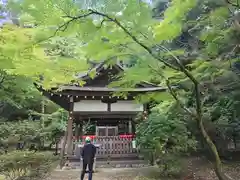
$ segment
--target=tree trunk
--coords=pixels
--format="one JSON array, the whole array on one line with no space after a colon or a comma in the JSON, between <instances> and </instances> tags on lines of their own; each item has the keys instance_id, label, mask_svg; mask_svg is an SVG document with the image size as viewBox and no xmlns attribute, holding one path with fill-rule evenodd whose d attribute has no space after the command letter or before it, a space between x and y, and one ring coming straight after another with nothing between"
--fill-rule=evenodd
<instances>
[{"instance_id":1,"label":"tree trunk","mask_svg":"<svg viewBox=\"0 0 240 180\"><path fill-rule=\"evenodd\" d=\"M215 172L219 180L232 180L232 178L227 176L228 175L224 174L222 167L222 163L218 153L217 149L215 145L207 133L204 127L202 120L202 118L198 118L200 119L197 119L198 124L201 134L203 137L211 152L214 156L215 162L214 166Z\"/></svg>"},{"instance_id":2,"label":"tree trunk","mask_svg":"<svg viewBox=\"0 0 240 180\"><path fill-rule=\"evenodd\" d=\"M195 97L196 103L196 116L195 116L197 121L200 132L204 140L208 146L213 156L214 156L215 162L214 166L215 172L219 180L229 180L233 179L229 177L223 172L221 159L220 159L218 151L215 145L206 131L204 126L203 123L202 111L201 94L199 88L199 84L195 78L190 74L191 79L194 84Z\"/></svg>"}]
</instances>

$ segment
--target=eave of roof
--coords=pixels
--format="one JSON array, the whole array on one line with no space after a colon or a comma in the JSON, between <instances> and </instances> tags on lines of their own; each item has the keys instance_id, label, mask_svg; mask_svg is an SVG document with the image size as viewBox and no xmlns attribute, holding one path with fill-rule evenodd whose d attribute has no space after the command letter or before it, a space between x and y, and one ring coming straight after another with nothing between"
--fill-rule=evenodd
<instances>
[{"instance_id":1,"label":"eave of roof","mask_svg":"<svg viewBox=\"0 0 240 180\"><path fill-rule=\"evenodd\" d=\"M61 86L60 89L62 90L66 90L83 91L91 91L108 92L149 92L164 91L167 89L163 87L156 87L140 88L116 88L100 87L86 87L70 86Z\"/></svg>"}]
</instances>

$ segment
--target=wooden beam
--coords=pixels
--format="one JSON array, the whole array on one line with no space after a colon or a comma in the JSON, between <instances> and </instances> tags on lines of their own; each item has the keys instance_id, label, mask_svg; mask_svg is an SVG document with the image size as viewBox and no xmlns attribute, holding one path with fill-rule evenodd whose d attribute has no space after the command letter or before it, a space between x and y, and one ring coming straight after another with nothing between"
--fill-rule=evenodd
<instances>
[{"instance_id":1,"label":"wooden beam","mask_svg":"<svg viewBox=\"0 0 240 180\"><path fill-rule=\"evenodd\" d=\"M78 115L79 113L82 116L86 116L97 115L101 117L104 116L104 117L110 115L110 116L114 116L119 117L117 116L131 117L135 116L139 113L142 113L142 111L115 111L111 112L105 111L74 111L74 114Z\"/></svg>"},{"instance_id":2,"label":"wooden beam","mask_svg":"<svg viewBox=\"0 0 240 180\"><path fill-rule=\"evenodd\" d=\"M119 114L104 114L98 113L100 114L88 114L82 115L82 118L87 119L92 118L96 118L100 119L97 121L101 121L101 119L109 119L107 120L111 121L111 119L116 118L122 119L123 118L125 119L132 118L136 117L137 114L121 114L123 115Z\"/></svg>"}]
</instances>

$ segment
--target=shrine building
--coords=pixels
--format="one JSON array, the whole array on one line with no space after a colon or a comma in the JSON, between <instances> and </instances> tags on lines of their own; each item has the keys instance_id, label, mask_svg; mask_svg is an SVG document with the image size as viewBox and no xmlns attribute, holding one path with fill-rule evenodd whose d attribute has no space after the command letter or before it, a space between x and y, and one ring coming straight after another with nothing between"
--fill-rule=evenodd
<instances>
[{"instance_id":1,"label":"shrine building","mask_svg":"<svg viewBox=\"0 0 240 180\"><path fill-rule=\"evenodd\" d=\"M91 136L94 142L101 145L96 153L98 158L136 157L138 154L136 149L132 147L132 141L135 136L135 130L136 124L134 120L137 114L141 113L144 114L148 109L148 104L139 104L133 99L138 95L153 92L161 92L166 90L151 83L142 82L135 87L130 89L118 88L110 88L109 84L114 81L114 77L120 73L124 72L124 68L120 64L111 65L107 65L104 63L97 63L92 67L96 72L96 76L93 78L90 77L88 72L79 74L79 78L85 81L85 86L80 86L76 84L72 85L64 85L60 87L62 91L55 91L54 88L50 91L46 91L43 89L39 88L42 93L51 100L69 112L68 126L65 141L63 147L67 146L66 151L67 155L79 158L79 152L77 145L86 135ZM127 97L124 98L120 96L119 97L112 95L117 92L127 92Z\"/></svg>"}]
</instances>

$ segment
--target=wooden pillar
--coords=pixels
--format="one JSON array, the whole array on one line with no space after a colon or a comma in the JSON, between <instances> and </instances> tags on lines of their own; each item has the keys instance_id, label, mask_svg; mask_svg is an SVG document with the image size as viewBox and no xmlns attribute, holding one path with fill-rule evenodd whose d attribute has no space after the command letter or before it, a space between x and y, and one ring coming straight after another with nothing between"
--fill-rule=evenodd
<instances>
[{"instance_id":1,"label":"wooden pillar","mask_svg":"<svg viewBox=\"0 0 240 180\"><path fill-rule=\"evenodd\" d=\"M80 123L78 122L74 122L76 123L75 126L75 142L79 142L80 138L79 135L80 137Z\"/></svg>"},{"instance_id":2,"label":"wooden pillar","mask_svg":"<svg viewBox=\"0 0 240 180\"><path fill-rule=\"evenodd\" d=\"M96 120L95 122L95 136L98 136L97 129L97 125L98 125Z\"/></svg>"},{"instance_id":3,"label":"wooden pillar","mask_svg":"<svg viewBox=\"0 0 240 180\"><path fill-rule=\"evenodd\" d=\"M136 132L136 122L134 121L132 121L132 129L134 135Z\"/></svg>"},{"instance_id":4,"label":"wooden pillar","mask_svg":"<svg viewBox=\"0 0 240 180\"><path fill-rule=\"evenodd\" d=\"M65 149L67 142L67 130L66 130L62 141L63 141L61 144L60 159L60 167L61 169L64 165L64 161Z\"/></svg>"},{"instance_id":5,"label":"wooden pillar","mask_svg":"<svg viewBox=\"0 0 240 180\"><path fill-rule=\"evenodd\" d=\"M82 140L83 132L83 120L81 116L79 119L79 141L80 139L82 143L83 138Z\"/></svg>"},{"instance_id":6,"label":"wooden pillar","mask_svg":"<svg viewBox=\"0 0 240 180\"><path fill-rule=\"evenodd\" d=\"M77 147L79 140L79 126L78 122L74 121L75 126L74 131L74 138L75 136L74 141L73 147L74 153L73 152L74 156L76 153Z\"/></svg>"},{"instance_id":7,"label":"wooden pillar","mask_svg":"<svg viewBox=\"0 0 240 180\"><path fill-rule=\"evenodd\" d=\"M129 130L128 129L129 134L132 134L132 122L131 118L128 122L128 128Z\"/></svg>"},{"instance_id":8,"label":"wooden pillar","mask_svg":"<svg viewBox=\"0 0 240 180\"><path fill-rule=\"evenodd\" d=\"M73 117L74 119L73 114L73 97L70 97L70 101L69 116L67 128L67 155L70 156L73 154L73 138L72 140L73 134Z\"/></svg>"}]
</instances>

